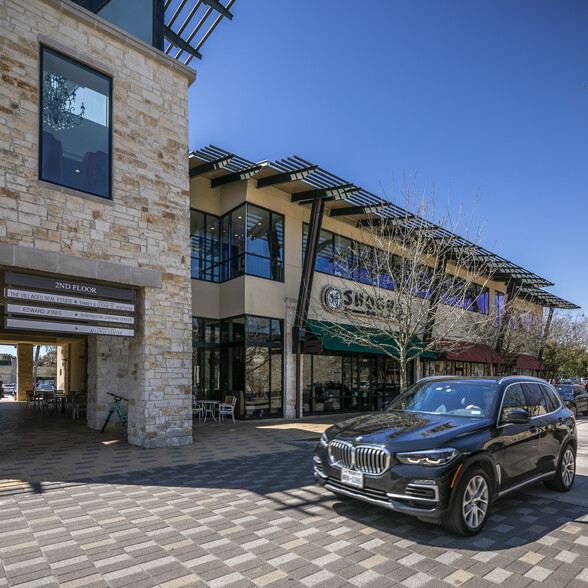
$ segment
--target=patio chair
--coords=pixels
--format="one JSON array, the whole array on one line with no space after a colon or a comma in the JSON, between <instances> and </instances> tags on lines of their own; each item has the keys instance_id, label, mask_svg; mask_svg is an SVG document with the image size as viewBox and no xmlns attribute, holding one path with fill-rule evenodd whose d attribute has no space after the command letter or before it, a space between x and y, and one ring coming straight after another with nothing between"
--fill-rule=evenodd
<instances>
[{"instance_id":1,"label":"patio chair","mask_svg":"<svg viewBox=\"0 0 588 588\"><path fill-rule=\"evenodd\" d=\"M204 415L204 407L202 403L193 396L193 419L195 419L197 414L199 422L201 421Z\"/></svg>"},{"instance_id":2,"label":"patio chair","mask_svg":"<svg viewBox=\"0 0 588 588\"><path fill-rule=\"evenodd\" d=\"M87 411L87 392L83 391L73 391L71 399L71 409L72 419L77 419L83 414L85 415Z\"/></svg>"},{"instance_id":3,"label":"patio chair","mask_svg":"<svg viewBox=\"0 0 588 588\"><path fill-rule=\"evenodd\" d=\"M43 390L42 393L41 404L42 412L45 412L45 409L50 409L54 412L56 412L57 405L55 391L51 391Z\"/></svg>"},{"instance_id":4,"label":"patio chair","mask_svg":"<svg viewBox=\"0 0 588 588\"><path fill-rule=\"evenodd\" d=\"M219 421L223 422L222 421L224 415L230 415L232 418L234 424L235 422L234 411L237 399L237 396L226 396L224 402L219 405Z\"/></svg>"},{"instance_id":5,"label":"patio chair","mask_svg":"<svg viewBox=\"0 0 588 588\"><path fill-rule=\"evenodd\" d=\"M26 405L28 409L29 403L32 403L33 407L36 407L36 403L37 399L34 390L26 390Z\"/></svg>"}]
</instances>

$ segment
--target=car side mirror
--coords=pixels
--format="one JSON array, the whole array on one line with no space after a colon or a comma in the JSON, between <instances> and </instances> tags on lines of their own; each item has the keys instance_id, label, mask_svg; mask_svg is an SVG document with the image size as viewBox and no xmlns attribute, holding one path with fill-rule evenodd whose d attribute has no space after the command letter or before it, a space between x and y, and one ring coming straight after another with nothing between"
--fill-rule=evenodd
<instances>
[{"instance_id":1,"label":"car side mirror","mask_svg":"<svg viewBox=\"0 0 588 588\"><path fill-rule=\"evenodd\" d=\"M505 422L515 424L525 424L530 422L530 416L528 412L524 410L520 409L514 409L510 411L508 416L505 420Z\"/></svg>"}]
</instances>

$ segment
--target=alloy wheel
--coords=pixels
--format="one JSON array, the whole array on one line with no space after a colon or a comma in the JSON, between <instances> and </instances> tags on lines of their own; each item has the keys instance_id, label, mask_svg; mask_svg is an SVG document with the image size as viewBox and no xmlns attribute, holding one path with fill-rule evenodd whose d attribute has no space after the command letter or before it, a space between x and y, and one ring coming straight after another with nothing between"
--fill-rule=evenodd
<instances>
[{"instance_id":1,"label":"alloy wheel","mask_svg":"<svg viewBox=\"0 0 588 588\"><path fill-rule=\"evenodd\" d=\"M489 495L489 490L485 478L480 475L475 475L469 482L464 492L462 504L462 510L465 523L470 529L475 530L483 523L488 513Z\"/></svg>"},{"instance_id":2,"label":"alloy wheel","mask_svg":"<svg viewBox=\"0 0 588 588\"><path fill-rule=\"evenodd\" d=\"M571 448L567 448L563 456L561 467L562 468L561 472L563 484L567 487L571 486L574 479L575 473L575 459L574 454Z\"/></svg>"}]
</instances>

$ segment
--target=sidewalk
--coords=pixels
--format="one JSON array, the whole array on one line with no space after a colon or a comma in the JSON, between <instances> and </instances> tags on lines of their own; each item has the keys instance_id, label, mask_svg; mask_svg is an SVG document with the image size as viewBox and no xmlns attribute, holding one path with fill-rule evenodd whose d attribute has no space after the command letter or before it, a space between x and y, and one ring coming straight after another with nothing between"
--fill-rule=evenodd
<instances>
[{"instance_id":1,"label":"sidewalk","mask_svg":"<svg viewBox=\"0 0 588 588\"><path fill-rule=\"evenodd\" d=\"M249 422L194 423L195 442L193 446L145 450L126 444L124 430L102 434L87 430L84 424L62 416L44 416L21 403L0 401L0 421L0 587L58 586L62 588L207 586L212 588L270 586L274 587L404 586L411 588L449 586L476 588L503 585L513 588L538 585L551 587L588 588L588 507L583 503L586 491L567 493L566 498L537 486L525 494L512 495L498 502L483 533L470 539L448 535L441 528L367 504L337 498L314 484L312 473L312 442L324 427L346 416ZM577 483L586 487L588 459L585 442L580 453ZM588 417L582 417L580 436L588 439Z\"/></svg>"}]
</instances>

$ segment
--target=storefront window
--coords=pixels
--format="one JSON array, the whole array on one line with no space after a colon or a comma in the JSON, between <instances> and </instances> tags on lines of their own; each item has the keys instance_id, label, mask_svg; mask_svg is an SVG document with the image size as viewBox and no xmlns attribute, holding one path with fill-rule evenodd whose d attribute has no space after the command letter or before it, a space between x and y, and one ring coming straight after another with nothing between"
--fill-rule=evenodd
<instances>
[{"instance_id":1,"label":"storefront window","mask_svg":"<svg viewBox=\"0 0 588 588\"><path fill-rule=\"evenodd\" d=\"M367 354L317 355L303 355L303 411L305 415L329 412L345 412L383 410L400 392L399 383L400 379L398 363L393 358ZM407 384L411 385L414 381L412 370L409 370Z\"/></svg>"},{"instance_id":2,"label":"storefront window","mask_svg":"<svg viewBox=\"0 0 588 588\"><path fill-rule=\"evenodd\" d=\"M41 46L41 101L39 179L105 198L111 198L111 109L112 79L81 63Z\"/></svg>"},{"instance_id":3,"label":"storefront window","mask_svg":"<svg viewBox=\"0 0 588 588\"><path fill-rule=\"evenodd\" d=\"M241 418L261 418L282 416L283 396L282 372L283 354L282 321L265 317L251 316L241 316L219 321L199 318L193 318L193 366L194 374L193 391L197 398L222 400L228 395L237 396L238 400L235 415Z\"/></svg>"}]
</instances>

